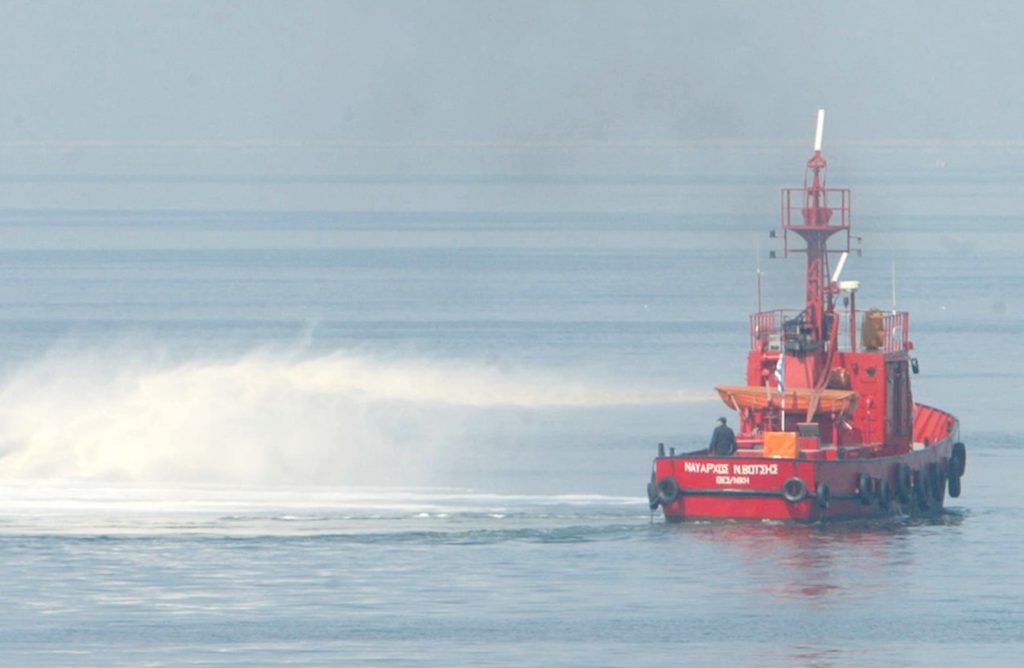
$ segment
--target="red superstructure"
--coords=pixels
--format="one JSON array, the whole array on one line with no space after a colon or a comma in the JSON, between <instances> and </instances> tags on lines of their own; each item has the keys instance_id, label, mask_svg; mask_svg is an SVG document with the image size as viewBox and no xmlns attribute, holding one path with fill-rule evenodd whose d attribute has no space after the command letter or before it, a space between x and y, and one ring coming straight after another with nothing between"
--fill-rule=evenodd
<instances>
[{"instance_id":1,"label":"red superstructure","mask_svg":"<svg viewBox=\"0 0 1024 668\"><path fill-rule=\"evenodd\" d=\"M867 517L902 512L912 514L940 511L946 494L959 496L967 451L959 439L959 422L951 414L913 401L910 376L917 371L906 312L856 309L857 282L839 280L851 243L850 190L826 187L827 163L820 150L824 111L819 111L814 153L808 161L803 187L782 190L781 217L785 254L806 253L806 297L804 309L763 311L750 316L750 346L745 384L715 387L724 403L738 414L737 452L723 457L706 450L678 455L659 449L648 490L652 509L661 506L668 520L703 518L747 518L813 521L825 518ZM834 273L830 273L832 258L838 258ZM796 237L803 241L803 247L795 247Z\"/></svg>"}]
</instances>

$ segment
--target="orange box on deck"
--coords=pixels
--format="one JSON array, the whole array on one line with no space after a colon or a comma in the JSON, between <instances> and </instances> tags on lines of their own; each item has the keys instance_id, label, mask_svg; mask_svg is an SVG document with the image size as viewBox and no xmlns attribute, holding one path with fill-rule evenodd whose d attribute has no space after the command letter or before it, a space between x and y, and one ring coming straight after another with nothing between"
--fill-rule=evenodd
<instances>
[{"instance_id":1,"label":"orange box on deck","mask_svg":"<svg viewBox=\"0 0 1024 668\"><path fill-rule=\"evenodd\" d=\"M794 432L782 431L784 432L765 432L763 442L763 456L768 457L796 458L797 454L797 434Z\"/></svg>"}]
</instances>

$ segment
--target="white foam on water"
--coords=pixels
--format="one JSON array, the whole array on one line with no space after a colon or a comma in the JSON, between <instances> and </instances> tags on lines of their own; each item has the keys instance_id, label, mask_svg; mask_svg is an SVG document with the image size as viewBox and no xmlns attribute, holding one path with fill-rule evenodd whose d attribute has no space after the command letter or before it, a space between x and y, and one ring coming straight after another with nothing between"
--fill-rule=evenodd
<instances>
[{"instance_id":1,"label":"white foam on water","mask_svg":"<svg viewBox=\"0 0 1024 668\"><path fill-rule=\"evenodd\" d=\"M312 356L282 351L256 351L230 359L171 361L141 350L59 351L21 367L0 380L0 479L48 478L167 482L373 484L428 484L431 470L466 447L465 420L484 411L513 407L521 409L578 408L707 400L706 395L677 392L646 392L563 378L552 372L502 370L485 364L374 357L348 352Z\"/></svg>"},{"instance_id":2,"label":"white foam on water","mask_svg":"<svg viewBox=\"0 0 1024 668\"><path fill-rule=\"evenodd\" d=\"M603 521L645 506L645 498L603 495L504 495L459 489L363 487L267 486L112 483L98 480L24 479L5 481L0 487L0 535L157 535L171 533L230 535L327 535L389 534L427 530L447 532L482 530L491 531L526 526Z\"/></svg>"}]
</instances>

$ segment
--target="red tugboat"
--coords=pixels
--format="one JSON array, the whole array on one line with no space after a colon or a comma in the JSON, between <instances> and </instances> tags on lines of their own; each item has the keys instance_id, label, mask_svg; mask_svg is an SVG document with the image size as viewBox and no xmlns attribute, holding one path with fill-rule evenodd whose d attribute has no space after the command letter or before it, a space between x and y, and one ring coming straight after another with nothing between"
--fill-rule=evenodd
<instances>
[{"instance_id":1,"label":"red tugboat","mask_svg":"<svg viewBox=\"0 0 1024 668\"><path fill-rule=\"evenodd\" d=\"M708 449L677 455L660 445L647 492L652 510L661 506L667 520L735 518L812 521L827 519L876 517L895 513L926 514L941 511L946 493L959 497L967 450L959 440L959 421L947 412L913 401L910 372L917 372L907 312L856 309L858 281L839 281L851 242L850 190L826 187L827 162L820 151L824 112L819 110L813 155L807 163L803 188L782 189L781 220L786 254L806 253L806 305L801 311L776 310L754 313L750 318L750 342L745 385L722 385L715 388L725 404L739 414L735 453L723 456ZM838 256L835 271L830 274L830 259ZM798 238L804 241L803 249L790 246Z\"/></svg>"}]
</instances>

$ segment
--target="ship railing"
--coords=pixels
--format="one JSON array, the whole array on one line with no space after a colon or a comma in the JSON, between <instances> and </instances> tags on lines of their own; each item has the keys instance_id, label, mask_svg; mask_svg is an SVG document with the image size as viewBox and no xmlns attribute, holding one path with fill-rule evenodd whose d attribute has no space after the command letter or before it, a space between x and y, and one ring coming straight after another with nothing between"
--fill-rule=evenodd
<instances>
[{"instance_id":1,"label":"ship railing","mask_svg":"<svg viewBox=\"0 0 1024 668\"><path fill-rule=\"evenodd\" d=\"M822 228L845 232L845 250L849 250L851 222L851 193L849 189L823 188L815 192L819 198L816 206L811 200L807 186L803 188L786 188L781 190L781 224L784 231L813 228ZM787 241L785 250L787 257L791 249Z\"/></svg>"},{"instance_id":2,"label":"ship railing","mask_svg":"<svg viewBox=\"0 0 1024 668\"><path fill-rule=\"evenodd\" d=\"M834 324L840 328L837 339L839 351L854 352L865 350L876 350L880 352L890 353L909 349L909 313L902 311L881 311L856 309L855 314L855 328L861 327L867 314L872 312L872 317L879 320L880 339L872 342L879 345L865 347L864 342L858 338L856 329L851 333L850 310L835 310ZM799 332L803 311L792 309L778 309L753 313L750 317L750 338L752 350L781 353Z\"/></svg>"}]
</instances>

